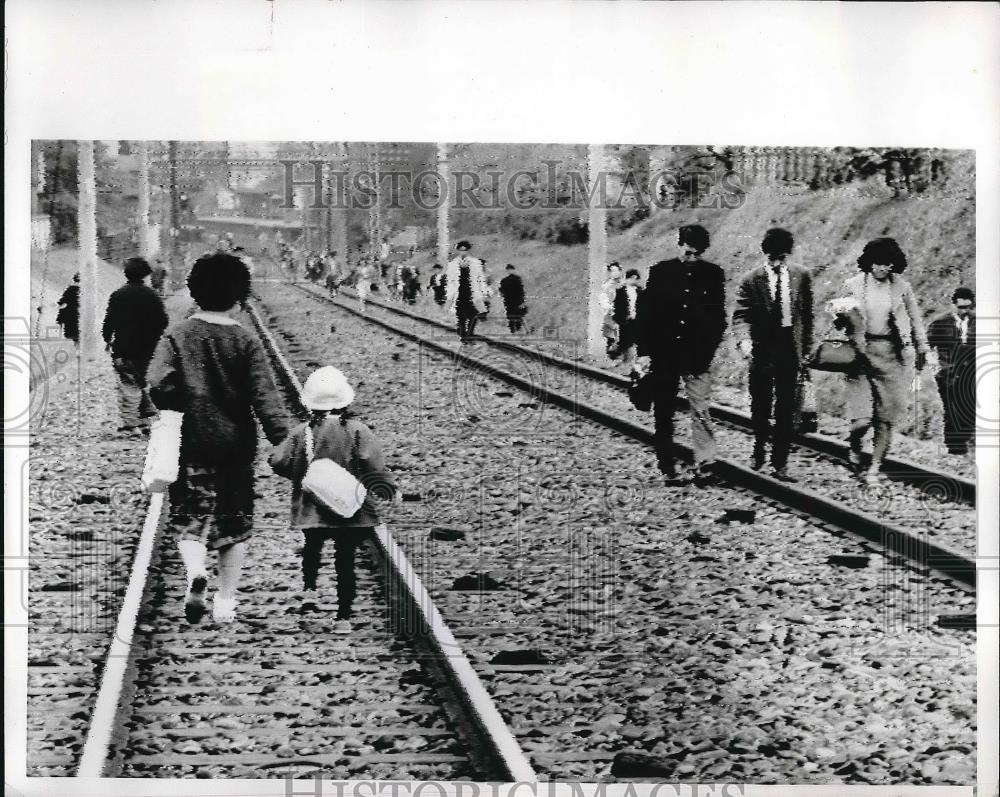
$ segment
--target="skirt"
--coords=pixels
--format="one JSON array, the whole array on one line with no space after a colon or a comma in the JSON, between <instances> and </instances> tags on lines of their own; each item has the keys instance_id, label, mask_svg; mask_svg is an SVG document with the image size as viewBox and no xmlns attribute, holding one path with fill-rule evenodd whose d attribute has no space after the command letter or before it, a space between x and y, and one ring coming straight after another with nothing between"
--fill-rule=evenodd
<instances>
[{"instance_id":1,"label":"skirt","mask_svg":"<svg viewBox=\"0 0 1000 797\"><path fill-rule=\"evenodd\" d=\"M848 377L847 410L853 426L865 423L879 422L895 425L906 412L908 405L908 392L912 382L914 353L912 347L903 348L903 361L899 360L892 342L887 340L869 340L865 352L869 365L861 375Z\"/></svg>"},{"instance_id":2,"label":"skirt","mask_svg":"<svg viewBox=\"0 0 1000 797\"><path fill-rule=\"evenodd\" d=\"M182 462L178 478L169 488L170 507L169 524L177 532L177 539L198 540L211 549L217 549L248 540L252 536L254 501L254 473L252 464L214 467L186 464Z\"/></svg>"}]
</instances>

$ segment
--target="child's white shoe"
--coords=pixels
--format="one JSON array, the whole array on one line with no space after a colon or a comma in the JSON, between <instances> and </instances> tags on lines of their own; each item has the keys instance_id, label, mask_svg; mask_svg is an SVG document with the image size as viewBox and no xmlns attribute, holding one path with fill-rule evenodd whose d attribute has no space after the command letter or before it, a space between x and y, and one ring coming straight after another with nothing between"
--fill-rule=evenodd
<instances>
[{"instance_id":1,"label":"child's white shoe","mask_svg":"<svg viewBox=\"0 0 1000 797\"><path fill-rule=\"evenodd\" d=\"M318 591L315 589L306 589L301 593L301 597L299 609L299 613L303 613L320 612Z\"/></svg>"},{"instance_id":2,"label":"child's white shoe","mask_svg":"<svg viewBox=\"0 0 1000 797\"><path fill-rule=\"evenodd\" d=\"M235 598L224 598L216 596L213 601L213 619L218 622L223 623L233 622L236 618L236 604L237 602Z\"/></svg>"},{"instance_id":3,"label":"child's white shoe","mask_svg":"<svg viewBox=\"0 0 1000 797\"><path fill-rule=\"evenodd\" d=\"M332 630L333 634L344 635L351 634L353 630L352 624L349 619L340 619L335 621Z\"/></svg>"}]
</instances>

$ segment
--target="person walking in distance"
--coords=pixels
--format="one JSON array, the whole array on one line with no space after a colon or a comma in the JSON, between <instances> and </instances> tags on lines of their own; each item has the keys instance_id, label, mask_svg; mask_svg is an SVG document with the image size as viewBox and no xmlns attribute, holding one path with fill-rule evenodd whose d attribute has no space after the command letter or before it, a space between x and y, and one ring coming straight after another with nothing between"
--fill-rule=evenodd
<instances>
[{"instance_id":1,"label":"person walking in distance","mask_svg":"<svg viewBox=\"0 0 1000 797\"><path fill-rule=\"evenodd\" d=\"M350 620L356 595L355 550L373 537L375 526L379 525L378 502L393 499L395 488L386 470L381 445L369 428L357 419L347 417L346 410L354 398L354 391L344 375L331 365L312 372L303 388L302 401L311 414L310 420L294 428L289 437L272 452L269 461L275 473L293 481L291 525L303 533L302 566L304 592L300 612L319 611L317 583L324 543L333 539L336 577L337 611L335 633L351 633ZM302 489L302 482L314 458L328 458L349 471L366 489L366 500L354 516L342 518Z\"/></svg>"},{"instance_id":2,"label":"person walking in distance","mask_svg":"<svg viewBox=\"0 0 1000 797\"><path fill-rule=\"evenodd\" d=\"M65 338L79 345L79 323L80 307L79 303L80 293L80 274L75 274L71 283L63 292L57 304L59 308L55 321L60 327Z\"/></svg>"},{"instance_id":3,"label":"person walking in distance","mask_svg":"<svg viewBox=\"0 0 1000 797\"><path fill-rule=\"evenodd\" d=\"M357 272L357 279L355 287L359 305L359 312L364 314L366 301L371 292L372 287L372 283L376 275L376 269L369 261L367 257L363 257Z\"/></svg>"},{"instance_id":4,"label":"person walking in distance","mask_svg":"<svg viewBox=\"0 0 1000 797\"><path fill-rule=\"evenodd\" d=\"M325 286L330 298L336 297L343 279L336 251L330 250L325 257Z\"/></svg>"},{"instance_id":5,"label":"person walking in distance","mask_svg":"<svg viewBox=\"0 0 1000 797\"><path fill-rule=\"evenodd\" d=\"M614 302L617 291L624 283L624 276L618 261L613 261L607 265L607 277L598 296L598 302L605 314L602 324L602 334L605 340L605 349L609 359L616 359L620 355L618 326L613 317Z\"/></svg>"},{"instance_id":6,"label":"person walking in distance","mask_svg":"<svg viewBox=\"0 0 1000 797\"><path fill-rule=\"evenodd\" d=\"M447 280L442 265L438 263L434 263L432 270L432 274L429 283L429 288L435 303L443 310L447 300Z\"/></svg>"},{"instance_id":7,"label":"person walking in distance","mask_svg":"<svg viewBox=\"0 0 1000 797\"><path fill-rule=\"evenodd\" d=\"M102 330L103 339L111 353L114 369L118 377L118 394L121 423L118 432L148 431L150 420L157 413L147 391L146 375L155 347L169 321L164 305L158 294L144 283L145 278L153 271L146 260L136 257L126 261L124 267L126 285L115 290L109 298Z\"/></svg>"},{"instance_id":8,"label":"person walking in distance","mask_svg":"<svg viewBox=\"0 0 1000 797\"><path fill-rule=\"evenodd\" d=\"M499 283L499 291L503 300L510 333L517 333L522 330L527 309L525 303L525 292L522 278L517 274L515 264L507 264L506 269L508 273Z\"/></svg>"},{"instance_id":9,"label":"person walking in distance","mask_svg":"<svg viewBox=\"0 0 1000 797\"><path fill-rule=\"evenodd\" d=\"M236 590L248 540L253 534L254 468L258 435L255 415L272 445L287 438L289 423L263 348L257 337L229 315L249 296L251 280L245 264L233 255L217 253L196 260L186 281L199 311L171 328L161 337L149 368L150 396L159 409L183 413L179 475L169 489L169 525L175 530L188 584L184 611L189 622L198 623L205 613L208 578L206 559L208 549L219 551L218 590L212 609L215 620L228 623L236 617Z\"/></svg>"},{"instance_id":10,"label":"person walking in distance","mask_svg":"<svg viewBox=\"0 0 1000 797\"><path fill-rule=\"evenodd\" d=\"M612 318L618 328L618 351L623 363L629 367L634 361L636 349L635 344L636 339L635 322L639 298L643 290L639 270L629 269L625 274L625 283L616 290L612 310Z\"/></svg>"},{"instance_id":11,"label":"person walking in distance","mask_svg":"<svg viewBox=\"0 0 1000 797\"><path fill-rule=\"evenodd\" d=\"M907 258L893 238L878 238L867 243L858 259L859 273L845 282L846 292L856 303L858 324L846 329L862 356L863 370L848 377L848 411L850 419L849 460L852 469L860 473L862 441L869 428L873 429L873 452L869 467L863 476L864 482L870 485L878 483L883 462L887 454L894 430L907 406L907 391L912 381L912 367L922 370L926 362L928 343L920 311L912 286L901 275L907 267Z\"/></svg>"},{"instance_id":12,"label":"person walking in distance","mask_svg":"<svg viewBox=\"0 0 1000 797\"><path fill-rule=\"evenodd\" d=\"M727 325L725 303L725 274L719 266L702 259L710 243L709 233L698 224L680 227L678 240L681 256L654 264L650 269L645 290L639 294L635 325L639 370L651 369L654 400L655 442L658 464L669 486L681 483L676 472L673 438L675 402L680 383L684 384L690 408L694 462L693 476L696 484L707 485L716 481L713 469L717 454L709 408L712 383L710 367Z\"/></svg>"},{"instance_id":13,"label":"person walking in distance","mask_svg":"<svg viewBox=\"0 0 1000 797\"><path fill-rule=\"evenodd\" d=\"M944 440L949 454L962 455L974 451L976 410L976 333L975 294L969 287L960 287L952 293L952 311L935 319L928 328L928 345L938 351L938 371L935 378L942 403L944 419Z\"/></svg>"},{"instance_id":14,"label":"person walking in distance","mask_svg":"<svg viewBox=\"0 0 1000 797\"><path fill-rule=\"evenodd\" d=\"M455 314L459 338L464 343L471 343L478 317L486 311L485 301L486 285L480 261L469 255L471 244L464 240L456 244L457 257L449 262L446 275L447 285L447 306Z\"/></svg>"},{"instance_id":15,"label":"person walking in distance","mask_svg":"<svg viewBox=\"0 0 1000 797\"><path fill-rule=\"evenodd\" d=\"M152 267L152 273L150 279L150 285L157 294L162 297L165 293L168 275L167 270L161 260L157 259L155 263Z\"/></svg>"},{"instance_id":16,"label":"person walking in distance","mask_svg":"<svg viewBox=\"0 0 1000 797\"><path fill-rule=\"evenodd\" d=\"M775 478L789 483L797 480L787 472L787 464L793 436L798 383L805 363L812 351L814 319L812 277L810 270L786 261L795 246L792 233L780 228L771 228L765 234L760 246L767 260L749 271L740 282L732 322L739 352L749 360L749 387L754 438L752 465L755 470L763 469L767 456L767 442L771 439L771 464Z\"/></svg>"}]
</instances>

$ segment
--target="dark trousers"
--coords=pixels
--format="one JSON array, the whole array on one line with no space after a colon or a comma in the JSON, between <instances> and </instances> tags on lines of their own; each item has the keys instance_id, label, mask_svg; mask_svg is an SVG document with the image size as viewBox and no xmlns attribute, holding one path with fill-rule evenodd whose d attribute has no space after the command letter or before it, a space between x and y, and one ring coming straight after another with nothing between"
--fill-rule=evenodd
<instances>
[{"instance_id":1,"label":"dark trousers","mask_svg":"<svg viewBox=\"0 0 1000 797\"><path fill-rule=\"evenodd\" d=\"M457 329L459 337L463 340L469 339L474 335L474 331L479 315L475 313L471 314L460 311L457 316Z\"/></svg>"},{"instance_id":2,"label":"dark trousers","mask_svg":"<svg viewBox=\"0 0 1000 797\"><path fill-rule=\"evenodd\" d=\"M797 385L800 366L796 353L791 328L784 328L765 351L756 343L749 373L749 388L751 399L751 415L755 438L755 452L763 451L768 439L772 438L771 465L778 469L784 468L787 462L794 431Z\"/></svg>"},{"instance_id":3,"label":"dark trousers","mask_svg":"<svg viewBox=\"0 0 1000 797\"><path fill-rule=\"evenodd\" d=\"M145 420L155 416L157 411L149 395L145 376L152 356L150 352L123 356L115 355L112 359L113 367L118 377L118 387L119 408L122 426L133 428L149 422Z\"/></svg>"},{"instance_id":4,"label":"dark trousers","mask_svg":"<svg viewBox=\"0 0 1000 797\"><path fill-rule=\"evenodd\" d=\"M697 373L684 373L654 360L652 366L655 435L654 440L659 469L666 474L674 473L674 419L676 399L682 381L688 398L691 421L691 440L695 465L700 466L712 465L716 458L713 424L710 413L710 401L712 385L711 371L707 370Z\"/></svg>"},{"instance_id":5,"label":"dark trousers","mask_svg":"<svg viewBox=\"0 0 1000 797\"><path fill-rule=\"evenodd\" d=\"M509 331L513 333L517 333L523 328L525 313L520 307L507 309L507 319Z\"/></svg>"},{"instance_id":6,"label":"dark trousers","mask_svg":"<svg viewBox=\"0 0 1000 797\"><path fill-rule=\"evenodd\" d=\"M355 553L358 546L367 541L373 533L372 527L343 527L341 528L312 528L303 530L305 541L302 553L302 566L304 586L307 590L316 589L318 574L322 563L321 556L324 543L329 539L334 540L334 560L337 579L336 584L338 611L345 612L350 610L356 595Z\"/></svg>"},{"instance_id":7,"label":"dark trousers","mask_svg":"<svg viewBox=\"0 0 1000 797\"><path fill-rule=\"evenodd\" d=\"M964 454L975 442L976 408L975 383L975 367L974 362L971 368L964 368L956 373L949 371L942 375L937 375L936 380L944 411L944 441L950 453Z\"/></svg>"}]
</instances>

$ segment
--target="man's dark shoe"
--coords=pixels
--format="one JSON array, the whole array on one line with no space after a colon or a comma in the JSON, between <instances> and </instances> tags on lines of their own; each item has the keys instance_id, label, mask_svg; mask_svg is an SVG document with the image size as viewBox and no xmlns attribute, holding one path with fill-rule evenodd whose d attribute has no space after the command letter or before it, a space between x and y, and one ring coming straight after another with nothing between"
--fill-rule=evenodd
<instances>
[{"instance_id":1,"label":"man's dark shoe","mask_svg":"<svg viewBox=\"0 0 1000 797\"><path fill-rule=\"evenodd\" d=\"M797 483L798 479L788 473L787 468L775 468L773 471L772 476L777 480L787 483Z\"/></svg>"},{"instance_id":2,"label":"man's dark shoe","mask_svg":"<svg viewBox=\"0 0 1000 797\"><path fill-rule=\"evenodd\" d=\"M758 471L764 468L766 460L766 451L764 447L755 445L751 460L751 466L753 470Z\"/></svg>"},{"instance_id":3,"label":"man's dark shoe","mask_svg":"<svg viewBox=\"0 0 1000 797\"><path fill-rule=\"evenodd\" d=\"M678 475L676 468L673 462L669 463L660 463L659 468L664 478L664 485L669 487L682 486L689 481L683 476Z\"/></svg>"},{"instance_id":4,"label":"man's dark shoe","mask_svg":"<svg viewBox=\"0 0 1000 797\"><path fill-rule=\"evenodd\" d=\"M702 465L695 468L693 472L693 480L695 485L699 487L710 486L719 484L720 480L713 470L711 465Z\"/></svg>"}]
</instances>

